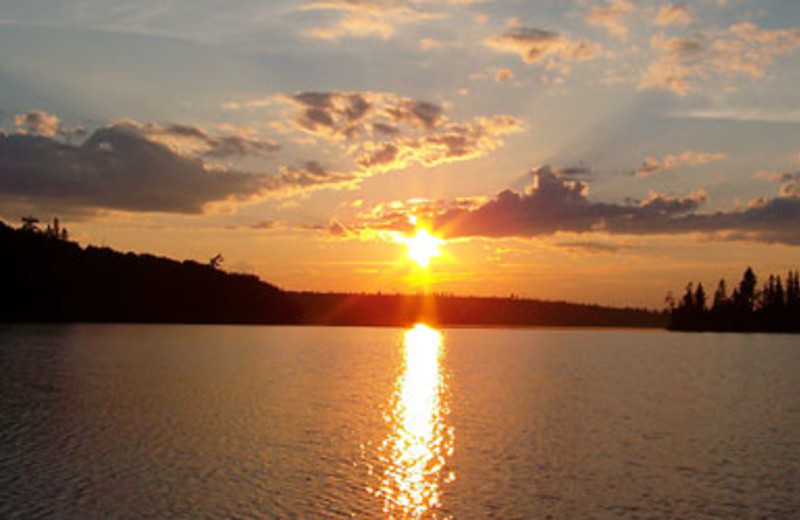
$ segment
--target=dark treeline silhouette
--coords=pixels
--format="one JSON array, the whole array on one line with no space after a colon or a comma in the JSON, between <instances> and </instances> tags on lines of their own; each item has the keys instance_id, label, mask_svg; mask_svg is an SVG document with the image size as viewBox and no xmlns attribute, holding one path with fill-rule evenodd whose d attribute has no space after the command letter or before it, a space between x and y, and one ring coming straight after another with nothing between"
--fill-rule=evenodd
<instances>
[{"instance_id":1,"label":"dark treeline silhouette","mask_svg":"<svg viewBox=\"0 0 800 520\"><path fill-rule=\"evenodd\" d=\"M702 284L688 283L684 294L679 301L675 303L668 295L668 302L670 306L670 329L694 331L725 331L800 332L800 279L797 271L789 271L784 282L780 276L770 275L759 290L758 279L752 268L748 267L744 273L742 279L729 296L726 281L722 278L710 300Z\"/></svg>"},{"instance_id":2,"label":"dark treeline silhouette","mask_svg":"<svg viewBox=\"0 0 800 520\"><path fill-rule=\"evenodd\" d=\"M286 292L251 275L227 273L219 268L224 257L217 255L204 264L192 261L178 261L146 254L122 253L104 247L82 246L68 240L68 235L56 219L47 229L41 230L37 218L25 217L19 230L0 223L0 322L129 322L162 323L292 324L406 326L420 321L442 325L525 326L597 326L664 327L667 323L667 314L644 310L511 298L464 297L448 295L401 295Z\"/></svg>"},{"instance_id":3,"label":"dark treeline silhouette","mask_svg":"<svg viewBox=\"0 0 800 520\"><path fill-rule=\"evenodd\" d=\"M149 322L190 323L288 323L300 321L301 313L289 295L251 275L225 273L215 267L221 259L216 257L207 266L190 260L181 262L145 254L122 253L106 248L90 246L84 248L67 240L68 236L55 221L50 230L39 230L37 218L25 217L22 228L16 230L0 222L0 321L12 322L27 321Z\"/></svg>"},{"instance_id":4,"label":"dark treeline silhouette","mask_svg":"<svg viewBox=\"0 0 800 520\"><path fill-rule=\"evenodd\" d=\"M383 325L406 326L421 321L432 325L455 326L572 326L595 327L665 327L669 318L664 314L641 309L603 307L592 305L525 299L516 296L507 298L441 295L404 295L325 293L302 292L294 294L309 323L332 325Z\"/></svg>"}]
</instances>

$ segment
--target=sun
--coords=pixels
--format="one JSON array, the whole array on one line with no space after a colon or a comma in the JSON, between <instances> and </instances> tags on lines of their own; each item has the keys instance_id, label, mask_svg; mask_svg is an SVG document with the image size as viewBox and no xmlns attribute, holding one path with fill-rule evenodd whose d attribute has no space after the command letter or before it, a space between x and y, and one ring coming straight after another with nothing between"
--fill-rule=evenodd
<instances>
[{"instance_id":1,"label":"sun","mask_svg":"<svg viewBox=\"0 0 800 520\"><path fill-rule=\"evenodd\" d=\"M439 256L441 252L440 247L444 241L430 233L426 228L419 228L414 236L409 237L407 236L398 237L397 241L407 246L407 256L421 268L427 268L430 264L432 258Z\"/></svg>"}]
</instances>

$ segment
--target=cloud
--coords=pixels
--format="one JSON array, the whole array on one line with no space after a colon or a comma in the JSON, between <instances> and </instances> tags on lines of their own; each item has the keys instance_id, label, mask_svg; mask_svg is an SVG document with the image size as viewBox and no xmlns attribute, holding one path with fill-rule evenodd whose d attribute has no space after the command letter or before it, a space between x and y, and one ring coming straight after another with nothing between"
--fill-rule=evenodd
<instances>
[{"instance_id":1,"label":"cloud","mask_svg":"<svg viewBox=\"0 0 800 520\"><path fill-rule=\"evenodd\" d=\"M278 228L281 223L275 220L264 220L255 223L247 227L250 229L257 230L274 230Z\"/></svg>"},{"instance_id":2,"label":"cloud","mask_svg":"<svg viewBox=\"0 0 800 520\"><path fill-rule=\"evenodd\" d=\"M625 249L630 249L630 247L617 244L612 244L600 242L586 241L584 242L563 242L555 244L557 247L565 249L571 252L585 253L590 254L617 253Z\"/></svg>"},{"instance_id":3,"label":"cloud","mask_svg":"<svg viewBox=\"0 0 800 520\"><path fill-rule=\"evenodd\" d=\"M609 0L606 6L596 6L590 9L585 20L588 25L603 28L612 36L623 40L627 39L629 31L627 24L627 17L636 10L636 6L631 2L627 0Z\"/></svg>"},{"instance_id":4,"label":"cloud","mask_svg":"<svg viewBox=\"0 0 800 520\"><path fill-rule=\"evenodd\" d=\"M14 119L15 126L20 133L27 133L39 136L52 137L57 135L60 130L60 119L56 116L40 110L31 110L20 114L16 115Z\"/></svg>"},{"instance_id":5,"label":"cloud","mask_svg":"<svg viewBox=\"0 0 800 520\"><path fill-rule=\"evenodd\" d=\"M202 214L210 203L228 200L245 201L281 190L302 189L312 185L334 185L343 181L341 176L313 170L307 177L288 170L276 175L258 174L208 165L202 158L183 155L152 139L145 127L117 122L97 129L80 144L67 143L48 136L24 134L0 135L0 200L30 207L62 208L69 212L92 213L101 210ZM192 133L186 128L176 133Z\"/></svg>"},{"instance_id":6,"label":"cloud","mask_svg":"<svg viewBox=\"0 0 800 520\"><path fill-rule=\"evenodd\" d=\"M704 50L705 46L701 39L692 38L668 37L663 33L659 33L651 37L650 42L651 48L661 51L678 59L682 59L691 58L698 55Z\"/></svg>"},{"instance_id":7,"label":"cloud","mask_svg":"<svg viewBox=\"0 0 800 520\"><path fill-rule=\"evenodd\" d=\"M696 88L697 83L717 79L728 81L741 77L756 80L766 77L767 68L772 65L777 57L790 53L800 48L800 27L777 29L765 29L751 22L745 22L732 25L721 31L706 31L696 38L676 38L658 34L651 38L650 45L657 54L647 67L639 83L639 89L662 89L671 91L679 95L685 95Z\"/></svg>"},{"instance_id":8,"label":"cloud","mask_svg":"<svg viewBox=\"0 0 800 520\"><path fill-rule=\"evenodd\" d=\"M244 131L237 134L217 136L211 135L199 127L181 124L173 124L163 125L151 123L144 125L126 120L125 124L135 127L145 136L151 140L165 145L177 153L185 155L200 155L212 158L239 158L249 155L261 155L278 150L281 145L272 139L260 137Z\"/></svg>"},{"instance_id":9,"label":"cloud","mask_svg":"<svg viewBox=\"0 0 800 520\"><path fill-rule=\"evenodd\" d=\"M290 95L279 95L278 98L289 102L297 110L292 119L298 128L317 136L335 139L353 138L364 131L364 120L375 110L375 106L380 100L381 96L370 92L304 92Z\"/></svg>"},{"instance_id":10,"label":"cloud","mask_svg":"<svg viewBox=\"0 0 800 520\"><path fill-rule=\"evenodd\" d=\"M549 68L555 68L566 62L583 61L594 59L600 54L600 46L585 40L574 41L559 33L533 28L520 27L511 29L503 34L489 37L484 40L485 45L496 52L518 54L525 64L544 64Z\"/></svg>"},{"instance_id":11,"label":"cloud","mask_svg":"<svg viewBox=\"0 0 800 520\"><path fill-rule=\"evenodd\" d=\"M780 192L781 196L786 197L800 197L800 173L795 173L794 176L784 180L780 188Z\"/></svg>"},{"instance_id":12,"label":"cloud","mask_svg":"<svg viewBox=\"0 0 800 520\"><path fill-rule=\"evenodd\" d=\"M501 115L474 118L470 121L451 121L442 106L422 100L398 96L390 93L362 92L304 92L280 96L294 110L290 117L298 130L330 142L343 144L348 155L352 155L363 176L407 167L415 163L430 167L449 162L469 160L479 157L501 146L503 136L521 131L525 127L520 120L510 115Z\"/></svg>"},{"instance_id":13,"label":"cloud","mask_svg":"<svg viewBox=\"0 0 800 520\"><path fill-rule=\"evenodd\" d=\"M369 171L386 171L404 168L414 163L430 167L450 162L469 160L477 158L495 149L503 144L501 136L519 131L523 128L519 121L511 116L496 116L488 118L478 118L472 122L450 123L443 124L427 135L419 137L403 137L393 142L365 142L362 148L362 153L355 159L358 166Z\"/></svg>"},{"instance_id":14,"label":"cloud","mask_svg":"<svg viewBox=\"0 0 800 520\"><path fill-rule=\"evenodd\" d=\"M701 193L675 198L653 194L647 199L623 205L590 201L588 197L589 187L584 181L563 179L550 165L536 168L531 174L533 183L522 191L504 190L492 199L479 201L467 199L453 205L440 201L436 204L413 207L414 214L432 223L435 228L449 237L479 236L494 237L523 237L546 236L562 231L579 233L597 231L609 231L612 222L628 220L643 222L667 219L696 210L705 199L705 195ZM389 228L401 228L408 214L407 208L394 208L395 212L378 218L373 214L372 222Z\"/></svg>"},{"instance_id":15,"label":"cloud","mask_svg":"<svg viewBox=\"0 0 800 520\"><path fill-rule=\"evenodd\" d=\"M495 71L494 80L497 82L507 82L513 80L515 76L513 70L506 68L500 68Z\"/></svg>"},{"instance_id":16,"label":"cloud","mask_svg":"<svg viewBox=\"0 0 800 520\"><path fill-rule=\"evenodd\" d=\"M326 40L337 40L347 37L351 38L378 37L388 40L394 33L397 25L425 21L440 18L443 14L418 9L415 3L405 2L364 0L323 0L302 5L301 10L307 11L333 11L341 14L333 23L323 26L311 28L304 33L308 36Z\"/></svg>"},{"instance_id":17,"label":"cloud","mask_svg":"<svg viewBox=\"0 0 800 520\"><path fill-rule=\"evenodd\" d=\"M551 167L552 170L560 177L567 180L587 180L594 176L594 172L591 168L581 165L576 166L562 167Z\"/></svg>"},{"instance_id":18,"label":"cloud","mask_svg":"<svg viewBox=\"0 0 800 520\"><path fill-rule=\"evenodd\" d=\"M660 89L670 91L680 96L685 96L692 90L692 83L689 78L698 71L698 67L689 67L680 62L673 59L661 59L650 63L638 85L640 90L653 89Z\"/></svg>"},{"instance_id":19,"label":"cloud","mask_svg":"<svg viewBox=\"0 0 800 520\"><path fill-rule=\"evenodd\" d=\"M420 49L425 50L440 48L444 45L442 41L431 38L423 38L419 40L419 45Z\"/></svg>"},{"instance_id":20,"label":"cloud","mask_svg":"<svg viewBox=\"0 0 800 520\"><path fill-rule=\"evenodd\" d=\"M779 183L780 184L779 193L784 197L800 197L800 172L773 173L773 172L760 171L754 176L760 178Z\"/></svg>"},{"instance_id":21,"label":"cloud","mask_svg":"<svg viewBox=\"0 0 800 520\"><path fill-rule=\"evenodd\" d=\"M687 6L683 4L672 4L668 5L665 5L660 8L657 15L653 21L654 24L660 26L683 25L689 25L694 21Z\"/></svg>"},{"instance_id":22,"label":"cloud","mask_svg":"<svg viewBox=\"0 0 800 520\"><path fill-rule=\"evenodd\" d=\"M765 77L765 68L773 63L775 57L792 52L800 46L800 26L786 29L764 29L751 22L744 22L730 26L725 37L718 38L711 45L712 56L711 63L716 70L731 74L742 74L755 79Z\"/></svg>"},{"instance_id":23,"label":"cloud","mask_svg":"<svg viewBox=\"0 0 800 520\"><path fill-rule=\"evenodd\" d=\"M279 168L281 184L287 187L300 188L304 188L323 185L342 185L350 183L357 179L356 175L349 173L332 172L316 161L307 161L300 166L293 167L283 166Z\"/></svg>"},{"instance_id":24,"label":"cloud","mask_svg":"<svg viewBox=\"0 0 800 520\"><path fill-rule=\"evenodd\" d=\"M666 155L660 162L656 157L648 156L639 168L635 171L636 176L641 177L646 177L684 166L696 166L722 160L728 157L723 153L705 153L688 150L678 154L672 154Z\"/></svg>"},{"instance_id":25,"label":"cloud","mask_svg":"<svg viewBox=\"0 0 800 520\"><path fill-rule=\"evenodd\" d=\"M488 200L438 201L412 205L395 204L382 206L361 216L361 226L370 228L407 230L408 215L413 214L430 223L440 233L450 238L475 236L492 237L531 237L550 236L560 232L585 233L599 232L611 235L641 235L702 233L714 238L744 240L800 245L800 198L793 189L785 189L780 197L760 200L743 210L709 213L699 213L708 196L702 191L676 197L653 192L644 200L629 200L623 204L592 201L589 197L589 186L585 182L564 179L552 167L544 166L532 171L532 184L521 192L505 190Z\"/></svg>"},{"instance_id":26,"label":"cloud","mask_svg":"<svg viewBox=\"0 0 800 520\"><path fill-rule=\"evenodd\" d=\"M752 121L776 123L800 123L800 110L785 110L781 111L771 110L766 110L756 107L741 108L737 107L732 108L710 109L694 109L676 112L672 114L672 117L681 118L706 119L713 119L739 121Z\"/></svg>"},{"instance_id":27,"label":"cloud","mask_svg":"<svg viewBox=\"0 0 800 520\"><path fill-rule=\"evenodd\" d=\"M703 42L695 38L666 37L662 32L651 37L650 42L651 48L659 52L660 56L648 64L645 73L639 83L639 89L659 89L668 90L681 96L688 94L692 88L692 78L704 75L704 66L700 62L705 46Z\"/></svg>"}]
</instances>

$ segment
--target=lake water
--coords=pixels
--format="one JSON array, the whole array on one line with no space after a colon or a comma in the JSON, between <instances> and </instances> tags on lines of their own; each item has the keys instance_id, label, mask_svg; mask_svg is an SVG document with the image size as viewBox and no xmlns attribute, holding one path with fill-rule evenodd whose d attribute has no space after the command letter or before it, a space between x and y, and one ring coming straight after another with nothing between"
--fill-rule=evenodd
<instances>
[{"instance_id":1,"label":"lake water","mask_svg":"<svg viewBox=\"0 0 800 520\"><path fill-rule=\"evenodd\" d=\"M593 518L800 519L800 338L791 336L688 334L632 330L557 330L336 328L75 325L0 327L0 517L7 519L322 518L588 519Z\"/></svg>"}]
</instances>

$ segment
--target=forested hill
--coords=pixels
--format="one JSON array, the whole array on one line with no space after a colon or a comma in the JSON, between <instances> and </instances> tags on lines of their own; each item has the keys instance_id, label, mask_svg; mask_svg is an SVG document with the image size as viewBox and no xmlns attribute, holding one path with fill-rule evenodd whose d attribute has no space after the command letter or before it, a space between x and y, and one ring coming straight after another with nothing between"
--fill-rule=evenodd
<instances>
[{"instance_id":1,"label":"forested hill","mask_svg":"<svg viewBox=\"0 0 800 520\"><path fill-rule=\"evenodd\" d=\"M232 274L192 261L177 261L145 254L121 253L110 249L91 246L83 248L58 233L28 229L13 229L0 222L0 286L3 294L0 298L0 321L166 322L170 323L291 323L299 321L301 315L291 296L251 275Z\"/></svg>"},{"instance_id":2,"label":"forested hill","mask_svg":"<svg viewBox=\"0 0 800 520\"><path fill-rule=\"evenodd\" d=\"M630 327L666 327L669 318L666 314L640 309L606 307L595 305L513 298L436 295L407 295L323 293L293 293L309 322L330 325L384 325L405 326L421 321L431 324L450 326L491 326Z\"/></svg>"},{"instance_id":3,"label":"forested hill","mask_svg":"<svg viewBox=\"0 0 800 520\"><path fill-rule=\"evenodd\" d=\"M82 247L68 240L65 232L56 226L41 231L28 223L27 228L14 229L0 222L0 322L114 322L346 325L362 326L373 325L407 326L419 321L442 325L516 326L599 326L666 327L666 314L643 310L510 298L481 298L477 297L286 292L251 275L228 273L212 265L189 261L178 261L146 254L122 253L108 248Z\"/></svg>"}]
</instances>

